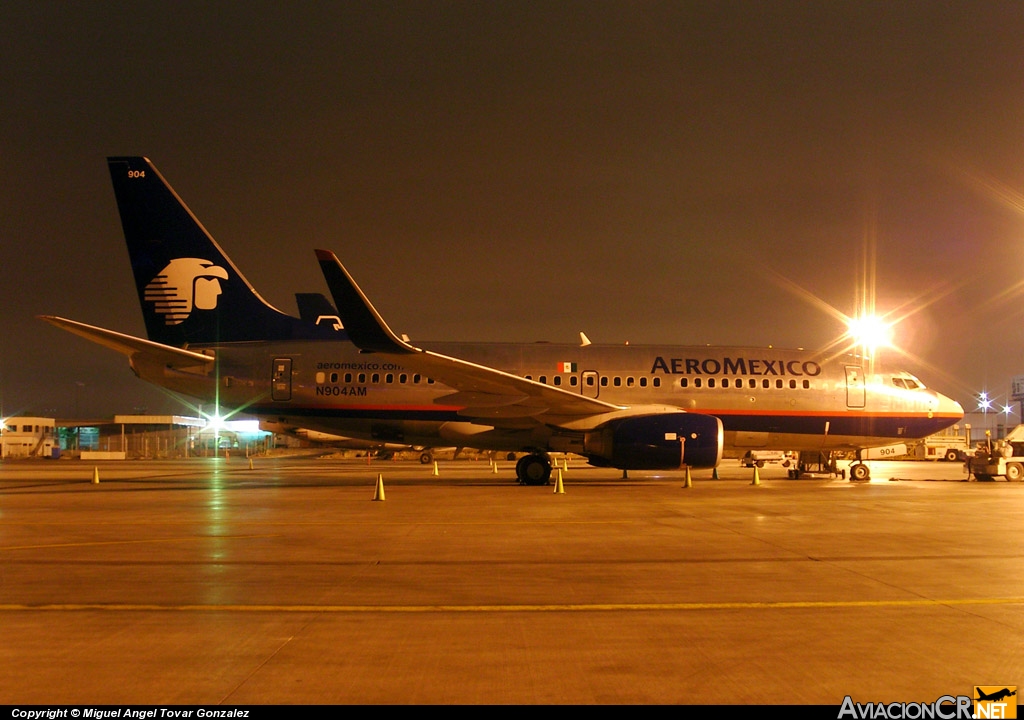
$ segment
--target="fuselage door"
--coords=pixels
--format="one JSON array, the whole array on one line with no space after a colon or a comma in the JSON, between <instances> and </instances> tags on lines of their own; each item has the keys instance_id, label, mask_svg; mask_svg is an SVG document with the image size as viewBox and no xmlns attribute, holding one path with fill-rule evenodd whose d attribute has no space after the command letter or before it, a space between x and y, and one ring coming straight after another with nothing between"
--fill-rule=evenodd
<instances>
[{"instance_id":1,"label":"fuselage door","mask_svg":"<svg viewBox=\"0 0 1024 720\"><path fill-rule=\"evenodd\" d=\"M276 358L273 360L272 381L272 401L288 401L291 399L292 387L292 358Z\"/></svg>"},{"instance_id":2,"label":"fuselage door","mask_svg":"<svg viewBox=\"0 0 1024 720\"><path fill-rule=\"evenodd\" d=\"M848 408L863 408L865 405L865 400L866 392L862 368L858 366L845 366L847 385L847 404Z\"/></svg>"},{"instance_id":3,"label":"fuselage door","mask_svg":"<svg viewBox=\"0 0 1024 720\"><path fill-rule=\"evenodd\" d=\"M599 376L597 371L583 371L581 374L581 394L588 397L597 398L600 390L599 381Z\"/></svg>"}]
</instances>

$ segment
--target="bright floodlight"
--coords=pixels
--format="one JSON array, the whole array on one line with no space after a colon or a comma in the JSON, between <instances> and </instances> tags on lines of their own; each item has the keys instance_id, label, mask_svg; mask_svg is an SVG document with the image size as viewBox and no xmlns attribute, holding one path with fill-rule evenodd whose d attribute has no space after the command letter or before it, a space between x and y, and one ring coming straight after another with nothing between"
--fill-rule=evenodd
<instances>
[{"instance_id":1,"label":"bright floodlight","mask_svg":"<svg viewBox=\"0 0 1024 720\"><path fill-rule=\"evenodd\" d=\"M866 355L873 356L877 348L890 346L892 338L892 327L877 316L869 315L850 319L847 323L847 332L849 336L857 345L861 347Z\"/></svg>"}]
</instances>

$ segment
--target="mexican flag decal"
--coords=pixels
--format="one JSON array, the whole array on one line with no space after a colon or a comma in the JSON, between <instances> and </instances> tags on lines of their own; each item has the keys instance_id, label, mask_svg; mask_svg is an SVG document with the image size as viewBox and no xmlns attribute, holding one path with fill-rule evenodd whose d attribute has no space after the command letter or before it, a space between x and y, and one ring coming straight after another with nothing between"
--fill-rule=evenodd
<instances>
[{"instance_id":1,"label":"mexican flag decal","mask_svg":"<svg viewBox=\"0 0 1024 720\"><path fill-rule=\"evenodd\" d=\"M577 372L578 368L577 363L569 362L560 362L558 368L558 372L566 373L570 373Z\"/></svg>"}]
</instances>

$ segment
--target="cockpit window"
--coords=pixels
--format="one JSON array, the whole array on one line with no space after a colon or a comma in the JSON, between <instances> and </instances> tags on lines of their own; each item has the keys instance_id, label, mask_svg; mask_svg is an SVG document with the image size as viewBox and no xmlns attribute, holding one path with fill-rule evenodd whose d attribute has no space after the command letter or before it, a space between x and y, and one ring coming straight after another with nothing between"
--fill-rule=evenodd
<instances>
[{"instance_id":1,"label":"cockpit window","mask_svg":"<svg viewBox=\"0 0 1024 720\"><path fill-rule=\"evenodd\" d=\"M900 388L912 390L924 389L924 385L914 378L910 377L892 377L891 379L894 386Z\"/></svg>"}]
</instances>

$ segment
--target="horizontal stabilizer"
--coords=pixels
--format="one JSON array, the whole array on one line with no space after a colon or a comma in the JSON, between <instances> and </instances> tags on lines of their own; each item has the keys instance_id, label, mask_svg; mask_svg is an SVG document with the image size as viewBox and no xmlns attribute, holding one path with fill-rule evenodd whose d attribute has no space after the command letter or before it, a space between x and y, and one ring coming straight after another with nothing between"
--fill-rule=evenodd
<instances>
[{"instance_id":1,"label":"horizontal stabilizer","mask_svg":"<svg viewBox=\"0 0 1024 720\"><path fill-rule=\"evenodd\" d=\"M200 364L215 362L213 356L169 346L110 330L55 316L41 315L40 319L60 328L132 358L139 355L143 355L172 367L193 367Z\"/></svg>"}]
</instances>

